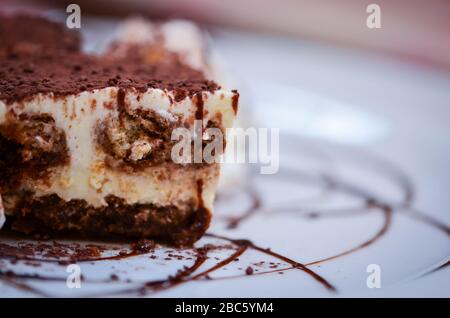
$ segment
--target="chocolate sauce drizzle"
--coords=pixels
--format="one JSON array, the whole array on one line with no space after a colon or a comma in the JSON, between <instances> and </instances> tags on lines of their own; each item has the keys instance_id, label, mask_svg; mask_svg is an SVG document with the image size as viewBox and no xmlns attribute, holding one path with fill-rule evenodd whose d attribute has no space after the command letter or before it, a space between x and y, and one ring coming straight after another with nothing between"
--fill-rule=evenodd
<instances>
[{"instance_id":1,"label":"chocolate sauce drizzle","mask_svg":"<svg viewBox=\"0 0 450 318\"><path fill-rule=\"evenodd\" d=\"M367 213L379 213L383 218L383 224L372 237L361 243L342 252L306 263L302 263L272 250L271 248L263 248L247 239L240 239L209 233L204 236L224 242L221 244L207 244L192 249L195 256L192 264L185 267L166 279L150 281L115 292L108 295L148 294L163 291L193 281L201 281L241 278L253 275L263 275L277 273L282 273L289 270L299 270L308 275L318 283L331 292L337 292L337 288L327 279L314 272L310 267L355 253L379 241L390 229L393 214L399 212L428 225L450 236L450 228L412 207L414 196L414 187L408 177L397 168L379 159L374 157L377 169L399 185L402 190L402 199L398 202L387 202L377 197L363 188L346 182L331 174L323 173L319 176L319 181L325 192L336 192L346 194L363 201L362 205L330 210L311 210L302 208L301 202L292 202L289 206L267 207L263 203L253 181L242 189L251 199L251 206L239 216L224 219L226 229L232 234L234 230L257 214L262 215L274 212L278 214L286 214L307 219L330 218L344 218ZM112 256L99 256L95 253L79 251L74 255L68 255L49 257L35 257L33 251L26 253L16 250L6 244L0 243L0 260L59 263L59 264L121 260L143 254L151 253L156 247L151 244L134 243L128 251L121 250ZM250 267L241 275L213 278L210 274L224 268L232 262L236 261L249 250L256 251L262 255L277 259L289 266L275 267L256 272ZM3 271L0 267L0 279L9 285L40 296L49 296L41 291L28 285L27 281L33 280L42 281L58 281L65 282L65 278L46 276L17 274L11 271ZM304 180L313 177L300 171L284 169L284 173L278 173L277 178L286 179L293 181ZM211 252L220 249L229 249L231 253L208 267L204 268ZM99 251L106 249L100 245L90 244L90 248ZM107 283L112 280L90 280L88 282L101 283ZM448 262L429 271L432 272L448 266ZM65 245L61 243L55 243L60 248ZM67 245L67 249L73 249L72 245ZM198 185L201 189L201 180Z\"/></svg>"}]
</instances>

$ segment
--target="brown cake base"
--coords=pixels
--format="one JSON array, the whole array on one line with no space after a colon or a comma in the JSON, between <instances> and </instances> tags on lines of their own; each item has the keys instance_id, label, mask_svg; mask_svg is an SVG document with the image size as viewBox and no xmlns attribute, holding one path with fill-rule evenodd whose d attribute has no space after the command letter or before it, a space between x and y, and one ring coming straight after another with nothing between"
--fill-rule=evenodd
<instances>
[{"instance_id":1,"label":"brown cake base","mask_svg":"<svg viewBox=\"0 0 450 318\"><path fill-rule=\"evenodd\" d=\"M96 208L90 206L83 200L64 201L56 195L35 198L31 196L24 196L8 218L6 226L12 230L27 234L72 234L78 237L112 237L117 236L129 238L149 238L179 246L190 246L204 234L209 225L211 217L210 211L201 206L187 205L183 209L173 206L158 207L152 204L137 204L129 205L123 200L114 196L107 197L107 206Z\"/></svg>"}]
</instances>

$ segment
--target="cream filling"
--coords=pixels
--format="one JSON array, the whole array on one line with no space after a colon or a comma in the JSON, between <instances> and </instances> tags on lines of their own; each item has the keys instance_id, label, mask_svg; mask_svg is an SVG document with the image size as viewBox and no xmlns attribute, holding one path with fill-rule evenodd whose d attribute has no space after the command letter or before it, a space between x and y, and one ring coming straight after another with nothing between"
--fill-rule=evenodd
<instances>
[{"instance_id":1,"label":"cream filling","mask_svg":"<svg viewBox=\"0 0 450 318\"><path fill-rule=\"evenodd\" d=\"M112 195L125 199L128 204L143 203L151 203L159 205L177 204L197 198L196 179L204 179L203 200L206 207L211 208L219 173L217 165L202 169L174 169L164 165L150 168L131 174L116 170L107 169L104 163L105 155L96 145L95 129L98 122L106 118L118 116L117 103L117 88L110 87L55 99L52 95L37 95L33 99L7 106L0 100L0 123L5 122L7 111L12 111L18 115L22 113L33 114L50 114L54 118L56 126L64 130L70 154L70 165L57 172L48 183L31 181L24 184L24 188L33 189L38 196L56 194L66 201L73 199L83 199L95 207L106 205L105 196ZM128 89L125 99L127 107L131 109L151 109L167 117L178 116L190 123L194 120L197 107L189 97L179 102L174 102L170 92L158 89L150 89L143 93ZM204 125L210 119L221 117L223 128L231 128L235 115L232 106L233 93L219 90L213 93L203 92Z\"/></svg>"}]
</instances>

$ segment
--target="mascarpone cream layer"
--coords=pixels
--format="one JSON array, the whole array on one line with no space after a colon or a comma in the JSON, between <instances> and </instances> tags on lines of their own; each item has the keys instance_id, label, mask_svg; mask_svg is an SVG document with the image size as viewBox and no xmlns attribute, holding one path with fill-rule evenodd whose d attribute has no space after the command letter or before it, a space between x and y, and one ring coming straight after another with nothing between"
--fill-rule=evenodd
<instances>
[{"instance_id":1,"label":"mascarpone cream layer","mask_svg":"<svg viewBox=\"0 0 450 318\"><path fill-rule=\"evenodd\" d=\"M143 203L151 203L159 205L178 204L197 198L196 179L203 179L203 204L208 208L212 207L216 185L219 173L219 165L213 165L200 169L169 169L167 164L147 168L138 172L131 173L105 168L105 155L96 144L95 128L98 122L109 117L118 117L117 100L118 87L110 87L62 97L38 94L32 99L8 105L0 101L0 124L6 121L6 112L12 111L16 114L49 114L54 118L56 126L65 131L70 158L70 164L56 172L49 182L28 181L23 186L34 190L37 196L56 194L65 200L83 199L95 207L106 205L105 196L112 195L125 199L128 204ZM193 123L197 107L190 97L176 103L171 92L158 89L149 89L143 93L132 90L127 90L124 103L131 109L150 109L168 118L179 116L186 122ZM213 93L203 91L203 104L204 125L209 119L222 118L222 127L227 128L231 127L235 116L232 104L233 92L218 90Z\"/></svg>"}]
</instances>

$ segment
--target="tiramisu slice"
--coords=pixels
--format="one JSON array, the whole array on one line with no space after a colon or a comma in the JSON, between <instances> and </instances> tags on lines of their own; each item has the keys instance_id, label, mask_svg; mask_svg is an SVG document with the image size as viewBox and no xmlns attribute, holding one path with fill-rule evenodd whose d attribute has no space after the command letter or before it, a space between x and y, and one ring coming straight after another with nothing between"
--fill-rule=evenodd
<instances>
[{"instance_id":1,"label":"tiramisu slice","mask_svg":"<svg viewBox=\"0 0 450 318\"><path fill-rule=\"evenodd\" d=\"M214 127L222 131L231 126L237 112L238 92L225 90L206 77L205 73L187 64L177 52L160 50L157 54L168 54L174 59L169 62L146 63L131 57L113 58L89 56L82 53L58 50L29 55L17 54L8 55L0 61L0 186L7 226L15 230L27 233L48 233L59 232L87 236L119 236L135 238L152 238L180 245L190 245L203 235L209 225L216 186L219 175L219 164L201 161L197 163L173 162L172 149L179 141L172 136L173 129L184 128L194 136L203 135L200 147L206 147L212 140L203 134L207 128ZM200 131L196 125L201 120Z\"/></svg>"}]
</instances>

